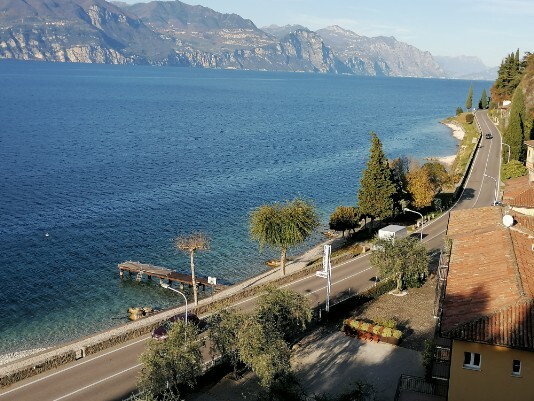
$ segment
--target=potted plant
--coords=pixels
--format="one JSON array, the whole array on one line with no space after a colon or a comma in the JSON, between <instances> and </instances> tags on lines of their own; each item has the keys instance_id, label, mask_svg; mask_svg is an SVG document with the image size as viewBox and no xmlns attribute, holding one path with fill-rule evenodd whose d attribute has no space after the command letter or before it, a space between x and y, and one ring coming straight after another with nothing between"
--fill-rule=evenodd
<instances>
[{"instance_id":1,"label":"potted plant","mask_svg":"<svg viewBox=\"0 0 534 401\"><path fill-rule=\"evenodd\" d=\"M400 330L396 330L396 328L394 331L393 329L390 337L385 337L383 341L387 342L394 345L398 345L399 344L402 337L402 333Z\"/></svg>"},{"instance_id":2,"label":"potted plant","mask_svg":"<svg viewBox=\"0 0 534 401\"><path fill-rule=\"evenodd\" d=\"M392 337L393 335L393 329L389 328L390 327L385 327L382 332L381 336L385 338Z\"/></svg>"}]
</instances>

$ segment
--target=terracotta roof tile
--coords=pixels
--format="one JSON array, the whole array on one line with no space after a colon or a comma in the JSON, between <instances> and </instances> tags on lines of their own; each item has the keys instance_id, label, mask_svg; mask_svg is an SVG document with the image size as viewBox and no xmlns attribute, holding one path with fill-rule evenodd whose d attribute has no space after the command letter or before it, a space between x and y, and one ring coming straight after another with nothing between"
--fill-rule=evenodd
<instances>
[{"instance_id":1,"label":"terracotta roof tile","mask_svg":"<svg viewBox=\"0 0 534 401\"><path fill-rule=\"evenodd\" d=\"M530 184L528 176L524 176L508 180L505 182L505 186L503 194L503 202L512 206L521 207L534 208L534 186L531 182Z\"/></svg>"},{"instance_id":2,"label":"terracotta roof tile","mask_svg":"<svg viewBox=\"0 0 534 401\"><path fill-rule=\"evenodd\" d=\"M477 320L469 322L450 331L448 335L453 338L463 340L524 349L530 350L534 350L534 300L531 299L526 301L520 302L503 309L491 315L482 317Z\"/></svg>"},{"instance_id":3,"label":"terracotta roof tile","mask_svg":"<svg viewBox=\"0 0 534 401\"><path fill-rule=\"evenodd\" d=\"M501 226L502 216L500 208L496 207L486 207L482 208L477 208L460 210L460 211L451 212L449 219L447 231L447 236L452 238L459 237L464 235L471 236L476 233L480 233L494 231L497 227Z\"/></svg>"},{"instance_id":4,"label":"terracotta roof tile","mask_svg":"<svg viewBox=\"0 0 534 401\"><path fill-rule=\"evenodd\" d=\"M511 233L515 255L519 271L522 278L523 288L526 296L534 299L534 237L512 230Z\"/></svg>"},{"instance_id":5,"label":"terracotta roof tile","mask_svg":"<svg viewBox=\"0 0 534 401\"><path fill-rule=\"evenodd\" d=\"M520 228L525 231L525 233L529 234L533 236L534 236L534 216L531 216L525 215L515 212L513 215L514 219L517 224L516 228L517 227Z\"/></svg>"},{"instance_id":6,"label":"terracotta roof tile","mask_svg":"<svg viewBox=\"0 0 534 401\"><path fill-rule=\"evenodd\" d=\"M502 225L502 211L497 206L451 212L447 234L453 241L441 322L441 331L443 335L466 340L511 346L525 347L534 350L534 313L532 308L534 301L534 253L531 248L534 238L516 229L516 227L508 228Z\"/></svg>"}]
</instances>

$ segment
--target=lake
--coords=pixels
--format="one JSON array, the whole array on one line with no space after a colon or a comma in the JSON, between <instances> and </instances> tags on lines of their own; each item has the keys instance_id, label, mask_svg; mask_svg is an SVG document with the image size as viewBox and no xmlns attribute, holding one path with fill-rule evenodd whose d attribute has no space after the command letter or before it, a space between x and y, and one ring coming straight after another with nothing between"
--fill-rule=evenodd
<instances>
[{"instance_id":1,"label":"lake","mask_svg":"<svg viewBox=\"0 0 534 401\"><path fill-rule=\"evenodd\" d=\"M48 63L0 61L0 261L2 276L0 327L0 353L51 345L124 323L127 307L152 305L163 308L178 304L177 295L158 287L119 279L117 264L129 259L189 272L189 258L173 248L174 237L201 230L211 237L211 251L196 255L197 275L217 277L218 281L229 285L266 270L265 261L277 255L271 251L259 252L258 244L249 239L248 218L251 209L268 202L290 200L298 196L314 202L327 226L329 216L338 205L355 205L360 176L368 158L371 130L379 134L387 157L409 156L418 159L455 154L457 145L448 128L438 123L464 105L471 83L474 89L474 104L491 82L426 79L342 76L309 74ZM289 252L294 255L323 240L319 232L304 246Z\"/></svg>"}]
</instances>

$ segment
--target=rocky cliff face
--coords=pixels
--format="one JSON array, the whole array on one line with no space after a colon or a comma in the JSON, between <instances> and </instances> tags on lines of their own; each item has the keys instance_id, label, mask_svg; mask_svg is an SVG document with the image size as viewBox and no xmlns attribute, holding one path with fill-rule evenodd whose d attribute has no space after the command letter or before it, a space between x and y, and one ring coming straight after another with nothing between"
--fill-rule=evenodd
<instances>
[{"instance_id":1,"label":"rocky cliff face","mask_svg":"<svg viewBox=\"0 0 534 401\"><path fill-rule=\"evenodd\" d=\"M147 25L159 33L174 39L178 48L192 47L198 50L215 53L240 49L250 49L274 43L274 38L257 28L252 21L245 19L235 14L223 14L206 7L189 5L176 1L154 1L147 3L140 3L125 7L128 11L136 15Z\"/></svg>"},{"instance_id":2,"label":"rocky cliff face","mask_svg":"<svg viewBox=\"0 0 534 401\"><path fill-rule=\"evenodd\" d=\"M288 35L278 43L249 50L236 51L228 55L224 58L223 65L237 68L252 69L262 69L288 71L305 71L338 73L344 71L345 67L339 61L318 35L313 32L304 30L300 30Z\"/></svg>"},{"instance_id":3,"label":"rocky cliff face","mask_svg":"<svg viewBox=\"0 0 534 401\"><path fill-rule=\"evenodd\" d=\"M130 63L142 63L165 64L173 53L171 45L137 19L103 0L0 0L0 58L11 58L25 60L34 60L68 62L105 63L121 64Z\"/></svg>"},{"instance_id":4,"label":"rocky cliff face","mask_svg":"<svg viewBox=\"0 0 534 401\"><path fill-rule=\"evenodd\" d=\"M358 35L352 31L346 30L338 26L333 26L317 31L317 32L339 57L351 70L355 74L381 76L379 75L392 76L428 77L443 77L445 74L429 52L423 52L412 46L398 41L392 37L379 37L371 38Z\"/></svg>"},{"instance_id":5,"label":"rocky cliff face","mask_svg":"<svg viewBox=\"0 0 534 401\"><path fill-rule=\"evenodd\" d=\"M248 49L242 49L231 51L225 51L215 54L200 51L190 48L177 50L177 64L185 66L192 66L208 68L225 68L232 69L265 70L334 73L348 72L346 66L338 60L329 48L325 46L321 38L313 32L302 30L288 35L281 41L274 44Z\"/></svg>"},{"instance_id":6,"label":"rocky cliff face","mask_svg":"<svg viewBox=\"0 0 534 401\"><path fill-rule=\"evenodd\" d=\"M428 52L422 52L410 45L386 37L368 38L335 26L314 32L300 26L268 27L266 32L256 27L252 22L234 14L222 14L201 6L190 6L179 1L154 1L130 5L123 3L111 4L104 0L0 0L0 58L68 62L169 65L220 68L337 73L396 76L440 77L445 75Z\"/></svg>"}]
</instances>

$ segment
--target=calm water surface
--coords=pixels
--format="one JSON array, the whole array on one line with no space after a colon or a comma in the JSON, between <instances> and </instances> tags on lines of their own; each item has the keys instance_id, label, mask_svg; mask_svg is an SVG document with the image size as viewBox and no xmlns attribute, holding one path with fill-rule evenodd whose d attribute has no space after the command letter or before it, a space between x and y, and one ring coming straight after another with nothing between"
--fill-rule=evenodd
<instances>
[{"instance_id":1,"label":"calm water surface","mask_svg":"<svg viewBox=\"0 0 534 401\"><path fill-rule=\"evenodd\" d=\"M214 276L227 285L266 270L264 262L274 254L260 251L248 237L248 215L251 209L264 203L301 197L315 201L326 226L329 215L338 204L355 205L359 180L369 152L371 130L378 133L388 157L407 156L419 158L454 154L457 144L447 128L438 123L464 104L471 82L464 81L358 77L279 73L67 64L5 62L0 62L0 267L2 274L0 297L0 353L45 346L121 324L129 306L150 305L166 308L179 302L173 293L151 285L119 280L117 264L126 260L137 260L188 272L188 257L173 249L173 237L201 229L212 238L211 251L197 255L197 274ZM490 82L473 82L475 100ZM323 239L318 234L306 246L310 246Z\"/></svg>"}]
</instances>

